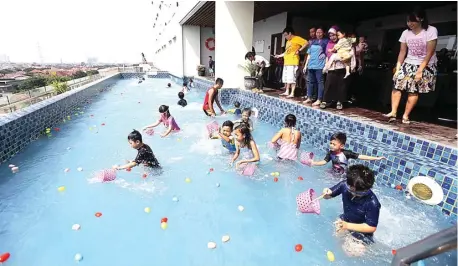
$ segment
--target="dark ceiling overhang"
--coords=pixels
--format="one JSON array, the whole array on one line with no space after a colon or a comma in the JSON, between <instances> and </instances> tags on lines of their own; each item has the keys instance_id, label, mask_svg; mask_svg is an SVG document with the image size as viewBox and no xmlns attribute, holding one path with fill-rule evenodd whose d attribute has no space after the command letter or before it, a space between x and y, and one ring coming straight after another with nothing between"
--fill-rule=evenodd
<instances>
[{"instance_id":1,"label":"dark ceiling overhang","mask_svg":"<svg viewBox=\"0 0 458 266\"><path fill-rule=\"evenodd\" d=\"M187 25L207 27L215 27L215 2L211 1L200 1L183 19L180 23L182 25Z\"/></svg>"}]
</instances>

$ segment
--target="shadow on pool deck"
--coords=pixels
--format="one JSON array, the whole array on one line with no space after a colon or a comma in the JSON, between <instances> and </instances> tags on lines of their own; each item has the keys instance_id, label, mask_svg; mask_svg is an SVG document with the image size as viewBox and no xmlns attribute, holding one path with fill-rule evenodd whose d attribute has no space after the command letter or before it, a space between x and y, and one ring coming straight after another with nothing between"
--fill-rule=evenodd
<instances>
[{"instance_id":1,"label":"shadow on pool deck","mask_svg":"<svg viewBox=\"0 0 458 266\"><path fill-rule=\"evenodd\" d=\"M345 116L364 123L378 126L379 127L388 129L432 141L451 147L456 148L457 140L455 137L457 133L456 129L430 123L424 122L417 122L413 121L408 125L402 124L400 118L396 122L388 123L388 119L383 116L382 113L357 107L347 107L342 110L338 110L333 108L327 108L323 110L329 112L339 115ZM274 97L280 98L286 101L292 101L312 108L319 109L319 107L312 107L311 104L302 104L303 99L299 97L288 99L283 96L278 95L284 91L265 88L264 94Z\"/></svg>"}]
</instances>

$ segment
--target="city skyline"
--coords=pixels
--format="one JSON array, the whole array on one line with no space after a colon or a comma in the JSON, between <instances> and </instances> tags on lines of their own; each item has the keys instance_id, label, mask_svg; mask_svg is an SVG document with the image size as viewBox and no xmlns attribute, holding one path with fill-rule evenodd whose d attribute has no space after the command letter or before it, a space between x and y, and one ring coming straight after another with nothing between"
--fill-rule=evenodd
<instances>
[{"instance_id":1,"label":"city skyline","mask_svg":"<svg viewBox=\"0 0 458 266\"><path fill-rule=\"evenodd\" d=\"M150 2L138 0L126 2L120 2L104 0L92 1L86 0L66 2L55 0L44 0L40 1L26 0L11 1L7 0L0 3L0 8L7 11L0 16L0 25L8 25L2 28L2 35L6 36L0 44L0 54L7 56L12 63L41 63L41 57L44 63L69 63L86 62L91 58L97 58L98 62L122 63L141 62L141 52L145 53L147 59L153 57L152 14L153 10Z\"/></svg>"}]
</instances>

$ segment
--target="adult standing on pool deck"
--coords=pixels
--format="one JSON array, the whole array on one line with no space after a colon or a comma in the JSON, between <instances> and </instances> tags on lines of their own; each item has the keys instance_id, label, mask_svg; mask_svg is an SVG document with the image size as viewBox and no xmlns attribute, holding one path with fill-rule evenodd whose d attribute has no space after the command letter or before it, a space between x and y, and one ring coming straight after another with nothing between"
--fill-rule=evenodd
<instances>
[{"instance_id":1,"label":"adult standing on pool deck","mask_svg":"<svg viewBox=\"0 0 458 266\"><path fill-rule=\"evenodd\" d=\"M203 110L206 115L212 117L216 116L216 112L214 110L213 105L216 100L216 102L221 112L222 115L226 112L222 109L218 96L218 90L222 87L224 82L222 78L217 78L214 85L208 89L205 95L203 106Z\"/></svg>"},{"instance_id":2,"label":"adult standing on pool deck","mask_svg":"<svg viewBox=\"0 0 458 266\"><path fill-rule=\"evenodd\" d=\"M296 86L296 73L298 68L299 62L299 53L307 47L308 42L304 39L298 36L294 35L294 30L290 27L286 27L283 31L283 35L287 40L285 47L285 52L280 55L276 55L273 57L277 58L284 57L284 65L282 79L283 83L285 83L285 91L282 95L287 96L287 98L293 98ZM290 91L290 86L291 88L291 94Z\"/></svg>"}]
</instances>

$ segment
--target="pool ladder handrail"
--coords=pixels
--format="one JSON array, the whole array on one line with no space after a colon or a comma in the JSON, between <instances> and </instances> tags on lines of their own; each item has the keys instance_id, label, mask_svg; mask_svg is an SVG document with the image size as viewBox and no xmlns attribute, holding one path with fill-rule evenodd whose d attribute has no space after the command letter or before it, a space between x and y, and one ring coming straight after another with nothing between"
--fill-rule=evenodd
<instances>
[{"instance_id":1,"label":"pool ladder handrail","mask_svg":"<svg viewBox=\"0 0 458 266\"><path fill-rule=\"evenodd\" d=\"M396 255L394 257L392 261L391 266L407 266L418 261L440 254L453 249L457 248L457 225L443 230L439 232L429 236L421 240L404 247L396 251Z\"/></svg>"}]
</instances>

